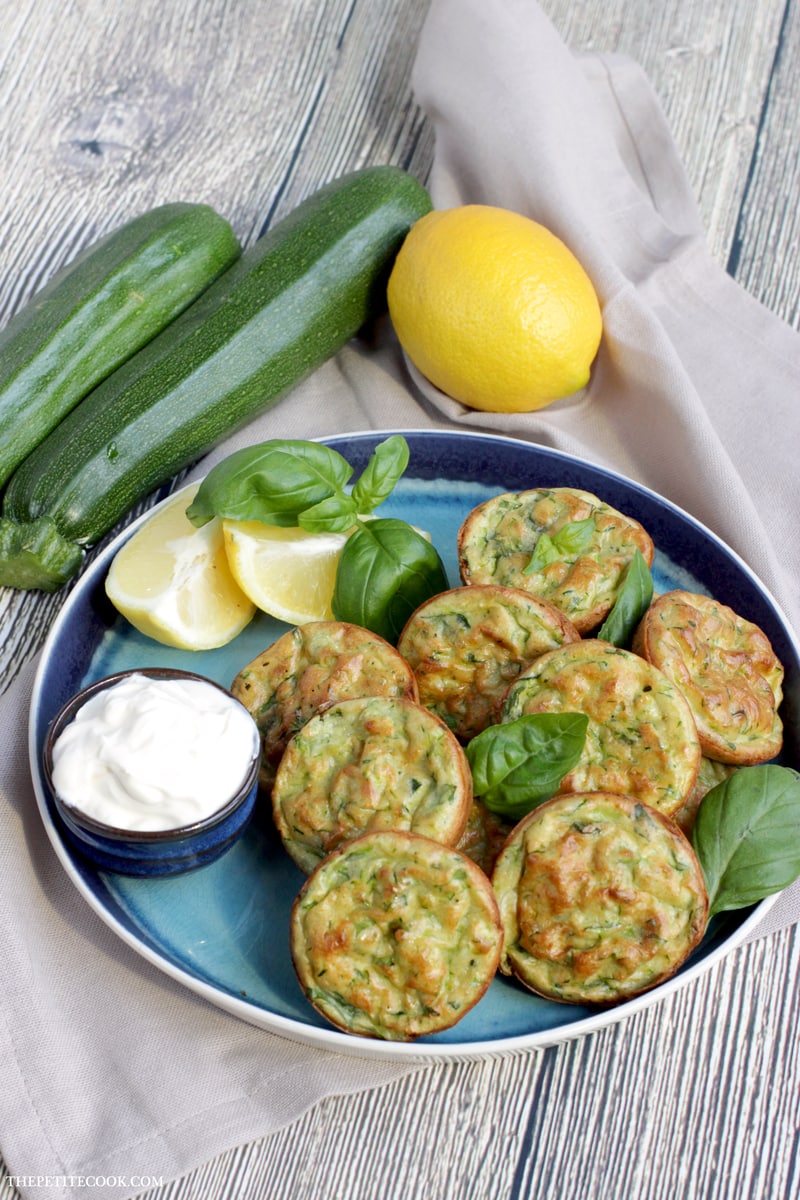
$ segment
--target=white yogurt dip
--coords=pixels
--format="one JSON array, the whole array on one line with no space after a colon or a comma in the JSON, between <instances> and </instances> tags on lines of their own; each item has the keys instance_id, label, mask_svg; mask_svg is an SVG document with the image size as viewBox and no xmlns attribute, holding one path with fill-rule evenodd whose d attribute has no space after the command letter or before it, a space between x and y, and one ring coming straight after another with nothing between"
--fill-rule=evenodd
<instances>
[{"instance_id":1,"label":"white yogurt dip","mask_svg":"<svg viewBox=\"0 0 800 1200\"><path fill-rule=\"evenodd\" d=\"M249 713L232 697L208 681L152 678L138 672L92 695L56 739L52 753L52 782L62 802L109 826L130 831L158 831L172 829L200 821L224 806L240 788L259 746L258 731Z\"/></svg>"}]
</instances>

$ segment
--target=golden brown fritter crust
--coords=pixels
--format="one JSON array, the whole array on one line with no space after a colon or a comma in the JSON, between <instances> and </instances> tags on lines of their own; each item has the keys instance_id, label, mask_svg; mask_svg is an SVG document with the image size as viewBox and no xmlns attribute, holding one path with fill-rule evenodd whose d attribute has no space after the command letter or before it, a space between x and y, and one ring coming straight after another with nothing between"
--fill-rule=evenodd
<instances>
[{"instance_id":1,"label":"golden brown fritter crust","mask_svg":"<svg viewBox=\"0 0 800 1200\"><path fill-rule=\"evenodd\" d=\"M783 668L763 630L730 608L706 596L675 589L656 598L637 629L632 648L665 673L684 693L692 710L704 755L718 761L742 765L767 762L780 752L784 733L778 711L782 696Z\"/></svg>"},{"instance_id":2,"label":"golden brown fritter crust","mask_svg":"<svg viewBox=\"0 0 800 1200\"><path fill-rule=\"evenodd\" d=\"M457 843L465 830L472 800L472 775L464 752L453 733L437 717L421 705L401 697L368 697L340 702L315 715L290 739L278 767L272 791L273 815L286 850L301 869L310 873L322 858L345 841L362 833L388 829L409 830L451 846Z\"/></svg>"},{"instance_id":3,"label":"golden brown fritter crust","mask_svg":"<svg viewBox=\"0 0 800 1200\"><path fill-rule=\"evenodd\" d=\"M604 620L613 605L636 549L640 550L649 567L655 554L652 539L640 523L616 510L591 493L571 488L543 488L499 495L474 508L462 525L457 539L461 577L465 584L496 584L520 588L559 607L582 635L590 632ZM534 557L538 548L543 561L541 566ZM549 553L541 555L546 539Z\"/></svg>"},{"instance_id":4,"label":"golden brown fritter crust","mask_svg":"<svg viewBox=\"0 0 800 1200\"><path fill-rule=\"evenodd\" d=\"M554 606L519 589L487 584L451 589L433 597L418 608L406 624L398 642L398 649L410 664L417 679L420 701L445 721L463 743L499 719L499 708L510 685L539 654L580 638L573 624Z\"/></svg>"},{"instance_id":5,"label":"golden brown fritter crust","mask_svg":"<svg viewBox=\"0 0 800 1200\"><path fill-rule=\"evenodd\" d=\"M500 970L513 975L536 993L569 1003L614 1004L653 987L672 975L704 936L708 913L708 897L700 865L689 842L673 822L631 797L597 792L560 796L533 810L515 827L497 861L492 878L504 927L504 948Z\"/></svg>"},{"instance_id":6,"label":"golden brown fritter crust","mask_svg":"<svg viewBox=\"0 0 800 1200\"><path fill-rule=\"evenodd\" d=\"M235 676L231 689L233 695L242 702L256 720L262 739L261 786L270 789L279 762L289 738L315 714L342 700L373 695L418 697L415 678L409 665L387 641L370 631L349 623L332 621L311 623L289 630Z\"/></svg>"},{"instance_id":7,"label":"golden brown fritter crust","mask_svg":"<svg viewBox=\"0 0 800 1200\"><path fill-rule=\"evenodd\" d=\"M456 850L412 833L389 831L363 835L348 842L324 859L308 878L292 909L290 940L291 952L298 978L310 1002L328 1021L351 1034L394 1040L409 1040L453 1026L480 1000L496 973L502 941L499 912L491 883L477 865Z\"/></svg>"}]
</instances>

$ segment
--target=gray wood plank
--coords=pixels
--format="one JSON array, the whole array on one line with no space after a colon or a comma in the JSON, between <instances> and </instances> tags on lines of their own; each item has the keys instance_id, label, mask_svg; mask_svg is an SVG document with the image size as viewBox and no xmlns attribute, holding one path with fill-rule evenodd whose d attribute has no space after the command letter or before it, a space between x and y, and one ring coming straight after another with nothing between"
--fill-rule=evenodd
<instances>
[{"instance_id":1,"label":"gray wood plank","mask_svg":"<svg viewBox=\"0 0 800 1200\"><path fill-rule=\"evenodd\" d=\"M236 1196L318 1200L322 1189L341 1200L378 1200L399 1194L427 1200L519 1200L544 1196L558 1200L633 1200L792 1197L799 1179L792 1134L797 1118L796 1089L775 1087L775 1079L797 1079L799 1052L792 1012L798 984L798 932L791 929L729 956L694 986L603 1032L537 1053L470 1064L437 1064L386 1089L350 1098L326 1100L291 1127L221 1157L190 1174L175 1192L183 1200ZM383 1174L378 1164L391 1162L391 1170ZM164 1200L155 1190L147 1200Z\"/></svg>"},{"instance_id":2,"label":"gray wood plank","mask_svg":"<svg viewBox=\"0 0 800 1200\"><path fill-rule=\"evenodd\" d=\"M726 264L742 200L781 29L784 5L773 0L677 0L652 5L641 0L585 0L577 5L560 0L543 0L542 6L569 45L578 50L614 51L627 54L642 66L659 97L701 211L711 251L721 263ZM793 83L785 79L787 105L791 106Z\"/></svg>"},{"instance_id":3,"label":"gray wood plank","mask_svg":"<svg viewBox=\"0 0 800 1200\"><path fill-rule=\"evenodd\" d=\"M800 328L800 281L799 275L800 223L800 141L797 130L797 114L800 109L800 81L796 67L800 51L800 5L787 3L778 36L769 87L758 123L758 139L750 169L747 174L742 209L734 234L729 265L731 272L749 291L796 328Z\"/></svg>"}]
</instances>

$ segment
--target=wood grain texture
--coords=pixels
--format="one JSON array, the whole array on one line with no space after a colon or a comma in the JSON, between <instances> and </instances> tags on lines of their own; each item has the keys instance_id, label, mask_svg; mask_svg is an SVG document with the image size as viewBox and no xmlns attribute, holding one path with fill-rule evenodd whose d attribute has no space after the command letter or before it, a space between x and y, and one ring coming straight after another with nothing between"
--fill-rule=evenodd
<instances>
[{"instance_id":1,"label":"wood grain texture","mask_svg":"<svg viewBox=\"0 0 800 1200\"><path fill-rule=\"evenodd\" d=\"M606 1200L715 1199L719 1197L792 1197L799 1179L793 1133L797 1117L796 1088L781 1100L775 1082L798 1077L798 1046L792 1012L798 987L798 935L794 929L732 955L693 986L658 1006L595 1035L540 1052L474 1064L436 1065L387 1088L345 1100L328 1099L288 1129L223 1156L193 1173L167 1195L193 1200L233 1196L318 1200L323 1193L344 1200L379 1200L393 1195L460 1200L542 1197ZM718 1011L719 997L732 997L728 1014ZM739 1032L725 1039L726 1020ZM150 1192L147 1200L163 1200L161 1192Z\"/></svg>"},{"instance_id":2,"label":"wood grain texture","mask_svg":"<svg viewBox=\"0 0 800 1200\"><path fill-rule=\"evenodd\" d=\"M55 21L49 0L26 0L0 48L0 148L0 326L82 248L136 213L174 198L209 203L228 218L245 245L327 179L369 163L396 162L422 177L428 172L433 142L411 97L409 74L427 0L384 2L379 6L345 0L234 4L205 0L174 6L155 0L109 5L97 0L60 7ZM0 679L6 686L40 645L68 591L49 598L0 589Z\"/></svg>"},{"instance_id":3,"label":"wood grain texture","mask_svg":"<svg viewBox=\"0 0 800 1200\"><path fill-rule=\"evenodd\" d=\"M614 0L607 4L591 3L566 4L561 0L544 0L542 6L569 45L577 49L625 53L641 65L654 87L679 150L702 215L710 250L723 265L727 262L754 151L783 16L783 4L767 0L711 0L702 4L687 0L655 5Z\"/></svg>"},{"instance_id":4,"label":"wood grain texture","mask_svg":"<svg viewBox=\"0 0 800 1200\"><path fill-rule=\"evenodd\" d=\"M326 178L367 162L396 162L424 178L432 158L432 134L410 95L410 69L428 0L189 0L107 4L106 0L20 0L5 6L0 55L0 324L84 245L137 211L175 197L207 201L226 214L246 243ZM287 1129L229 1153L147 1194L148 1200L320 1200L532 1198L583 1200L779 1200L800 1195L798 1140L800 932L793 928L743 947L666 1001L593 1036L538 1053L469 1064L437 1064L379 1092L325 1101ZM574 49L624 52L642 64L660 97L700 206L712 254L774 311L798 327L799 117L800 2L794 0L542 0L542 6ZM0 591L0 679L5 685L39 645L64 599Z\"/></svg>"},{"instance_id":5,"label":"wood grain texture","mask_svg":"<svg viewBox=\"0 0 800 1200\"><path fill-rule=\"evenodd\" d=\"M772 71L759 120L757 144L747 173L742 205L734 234L729 265L730 272L754 295L796 329L800 328L800 288L798 284L798 252L800 248L800 142L795 125L800 104L800 81L796 67L800 51L800 5L795 2L786 5L775 45Z\"/></svg>"}]
</instances>

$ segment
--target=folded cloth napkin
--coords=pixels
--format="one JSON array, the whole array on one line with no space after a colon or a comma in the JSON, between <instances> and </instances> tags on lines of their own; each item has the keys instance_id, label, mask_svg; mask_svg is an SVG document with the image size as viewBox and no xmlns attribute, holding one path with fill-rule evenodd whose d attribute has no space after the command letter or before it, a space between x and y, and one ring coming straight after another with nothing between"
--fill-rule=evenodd
<instances>
[{"instance_id":1,"label":"folded cloth napkin","mask_svg":"<svg viewBox=\"0 0 800 1200\"><path fill-rule=\"evenodd\" d=\"M344 430L458 426L491 430L559 448L620 471L666 495L702 520L738 550L771 589L799 628L800 533L791 454L800 439L800 338L751 299L710 260L681 164L650 88L639 70L623 57L572 56L533 0L433 0L413 76L416 95L435 126L436 142L431 188L438 208L465 202L492 202L536 217L563 237L590 271L604 305L605 340L587 391L538 414L499 416L472 413L409 374L386 321L370 343L354 342L274 409L206 460L201 470L236 446L274 436L320 436ZM4 801L1 825L0 931L5 969L0 1008L0 1149L23 1194L43 1199L117 1196L137 1189L134 1176L178 1176L226 1149L283 1126L325 1095L381 1086L416 1067L325 1053L251 1028L183 990L121 943L78 896L53 853L35 809L27 760L26 720L34 663L24 668L0 704L0 792ZM797 919L800 897L792 888L769 913L770 930Z\"/></svg>"}]
</instances>

